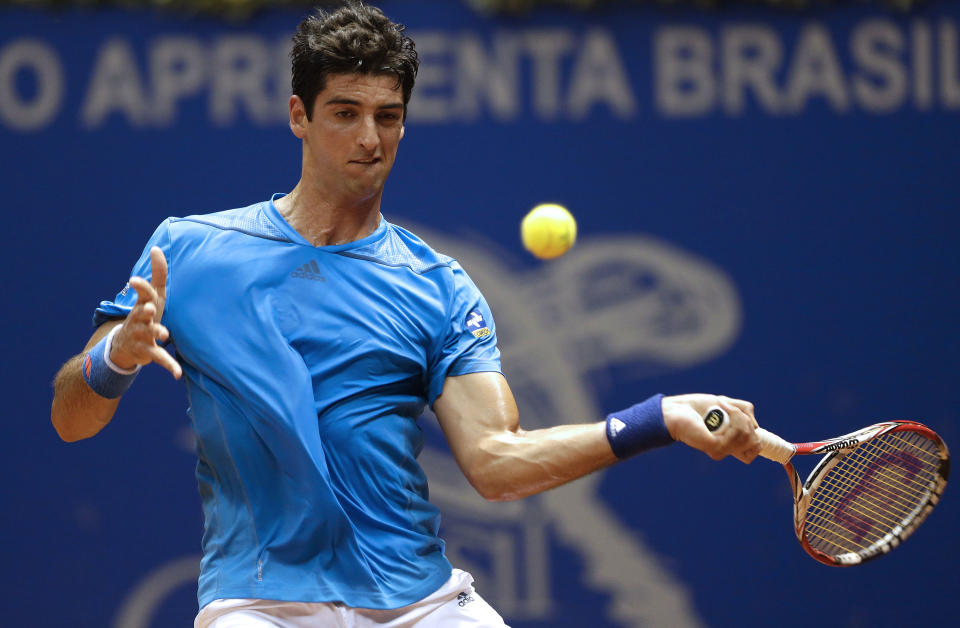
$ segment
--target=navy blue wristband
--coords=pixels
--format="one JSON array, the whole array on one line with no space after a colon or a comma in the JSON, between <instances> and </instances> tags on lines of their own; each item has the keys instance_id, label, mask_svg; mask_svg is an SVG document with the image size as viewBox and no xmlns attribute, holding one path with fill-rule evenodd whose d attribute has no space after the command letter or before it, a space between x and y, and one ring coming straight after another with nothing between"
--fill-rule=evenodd
<instances>
[{"instance_id":1,"label":"navy blue wristband","mask_svg":"<svg viewBox=\"0 0 960 628\"><path fill-rule=\"evenodd\" d=\"M661 401L664 395L658 394L627 409L612 413L606 418L606 434L612 450L618 458L624 459L651 449L668 445L674 442L665 424L662 412Z\"/></svg>"},{"instance_id":2,"label":"navy blue wristband","mask_svg":"<svg viewBox=\"0 0 960 628\"><path fill-rule=\"evenodd\" d=\"M129 370L120 369L109 360L109 352L113 338L121 326L116 326L109 334L92 347L83 360L82 365L83 377L91 389L100 396L109 399L120 398L130 386L140 370L140 366Z\"/></svg>"}]
</instances>

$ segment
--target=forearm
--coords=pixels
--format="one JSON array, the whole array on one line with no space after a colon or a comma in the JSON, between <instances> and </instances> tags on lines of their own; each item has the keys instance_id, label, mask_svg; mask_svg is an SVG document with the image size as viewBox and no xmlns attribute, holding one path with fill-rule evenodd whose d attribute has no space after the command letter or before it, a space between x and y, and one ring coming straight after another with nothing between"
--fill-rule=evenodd
<instances>
[{"instance_id":1,"label":"forearm","mask_svg":"<svg viewBox=\"0 0 960 628\"><path fill-rule=\"evenodd\" d=\"M63 440L70 442L94 436L110 422L119 404L119 399L131 384L141 366L156 361L178 379L183 374L180 365L157 342L167 342L170 336L169 331L161 324L166 298L167 263L161 249L155 246L150 249L152 278L150 282L140 277L131 277L129 284L137 293L137 301L125 319L104 322L93 334L82 353L69 360L59 371L54 382L54 398L51 410L51 420L57 432Z\"/></svg>"},{"instance_id":2,"label":"forearm","mask_svg":"<svg viewBox=\"0 0 960 628\"><path fill-rule=\"evenodd\" d=\"M518 499L556 487L608 466L617 461L607 441L604 423L566 425L530 431L520 429L503 431L485 436L478 441L471 464L470 480L484 498L495 501Z\"/></svg>"},{"instance_id":3,"label":"forearm","mask_svg":"<svg viewBox=\"0 0 960 628\"><path fill-rule=\"evenodd\" d=\"M717 459L732 454L747 463L756 456L760 447L752 405L745 401L700 394L665 397L657 395L628 409L608 415L608 422L566 425L524 432L519 426L519 414L514 398L504 377L497 372L479 372L446 378L443 392L434 403L434 410L457 462L469 481L484 498L496 501L516 499L542 492L606 467L621 459L676 441L683 442ZM724 429L711 433L704 425L703 416L711 406L721 406L732 419Z\"/></svg>"},{"instance_id":4,"label":"forearm","mask_svg":"<svg viewBox=\"0 0 960 628\"><path fill-rule=\"evenodd\" d=\"M51 420L56 431L64 441L72 442L92 437L110 422L119 404L119 399L106 399L93 392L84 379L81 370L85 352L68 360L59 371L54 382L54 397L51 409Z\"/></svg>"},{"instance_id":5,"label":"forearm","mask_svg":"<svg viewBox=\"0 0 960 628\"><path fill-rule=\"evenodd\" d=\"M85 379L82 370L84 360L93 347L99 343L116 327L123 323L119 320L105 323L96 330L81 353L73 357L62 366L54 379L54 397L51 409L51 420L56 431L64 441L72 442L92 437L110 422L119 404L119 398L106 398L95 393Z\"/></svg>"}]
</instances>

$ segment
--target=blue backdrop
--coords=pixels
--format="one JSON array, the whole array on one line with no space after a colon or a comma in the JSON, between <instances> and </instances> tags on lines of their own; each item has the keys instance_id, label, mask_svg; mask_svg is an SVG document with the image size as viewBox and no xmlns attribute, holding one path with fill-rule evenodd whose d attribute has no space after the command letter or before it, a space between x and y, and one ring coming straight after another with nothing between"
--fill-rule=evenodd
<instances>
[{"instance_id":1,"label":"blue backdrop","mask_svg":"<svg viewBox=\"0 0 960 628\"><path fill-rule=\"evenodd\" d=\"M654 393L715 392L753 400L760 423L794 441L839 434L883 418L911 418L927 423L958 448L956 386L960 128L960 7L935 1L910 15L862 6L791 13L759 9L713 11L619 7L587 13L548 9L513 19L482 17L457 2L383 1L386 12L410 27L423 57L420 81L382 211L460 259L487 295L499 322L505 367L529 428L592 419ZM110 426L89 442L62 444L47 421L53 373L89 338L92 308L118 291L153 227L164 218L246 205L292 187L299 177L299 144L285 126L288 38L302 14L275 10L243 24L141 11L31 11L0 8L0 182L6 207L3 246L4 393L8 402L3 525L5 624L40 626L182 626L193 621L201 523L183 388L156 366L141 375ZM953 488L914 538L892 555L855 569L828 569L805 556L792 537L790 497L783 472L773 463L715 462L681 445L651 453L548 494L511 504L484 504L459 478L432 417L420 419L431 441L422 458L445 517L448 552L514 626L803 625L824 619L841 626L938 624L960 612L954 567L960 511ZM566 204L579 219L580 240L570 255L540 264L520 249L517 224L529 207L546 200Z\"/></svg>"}]
</instances>

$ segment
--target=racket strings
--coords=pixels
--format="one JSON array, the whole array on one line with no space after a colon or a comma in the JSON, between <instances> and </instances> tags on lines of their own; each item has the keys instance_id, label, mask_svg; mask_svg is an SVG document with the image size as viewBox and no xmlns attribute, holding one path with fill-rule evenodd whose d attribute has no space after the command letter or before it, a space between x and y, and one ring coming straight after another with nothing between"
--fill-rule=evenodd
<instances>
[{"instance_id":1,"label":"racket strings","mask_svg":"<svg viewBox=\"0 0 960 628\"><path fill-rule=\"evenodd\" d=\"M847 523L851 523L863 534L863 527L877 518L891 528L901 523L914 510L917 499L925 497L925 490L929 484L912 480L922 473L923 467L916 458L893 455L894 449L887 443L879 443L874 447L887 457L882 461L889 466L867 466L877 451L853 452L848 459L838 464L828 480L821 484L823 492L820 500L827 510L835 509Z\"/></svg>"},{"instance_id":2,"label":"racket strings","mask_svg":"<svg viewBox=\"0 0 960 628\"><path fill-rule=\"evenodd\" d=\"M809 513L805 530L807 536L827 544L823 551L842 549L846 551L865 550L911 519L910 512L902 518L884 517L874 510L869 509L847 508L839 517L843 519L838 523L838 515L830 510Z\"/></svg>"},{"instance_id":3,"label":"racket strings","mask_svg":"<svg viewBox=\"0 0 960 628\"><path fill-rule=\"evenodd\" d=\"M877 471L867 480L868 486L874 492L862 491L864 505L874 505L888 512L897 512L898 508L910 512L916 500L926 494L928 483L921 483L911 480L922 474L923 469L920 465L887 467L888 471ZM857 474L862 472L861 468L852 471L840 469L837 474L836 481L837 486L840 490L855 491L861 478ZM897 473L902 469L905 473Z\"/></svg>"},{"instance_id":4,"label":"racket strings","mask_svg":"<svg viewBox=\"0 0 960 628\"><path fill-rule=\"evenodd\" d=\"M940 466L938 444L917 432L902 431L884 434L865 443L845 456L825 475L810 501L805 528L809 543L819 551L832 555L863 552L911 520L928 499Z\"/></svg>"},{"instance_id":5,"label":"racket strings","mask_svg":"<svg viewBox=\"0 0 960 628\"><path fill-rule=\"evenodd\" d=\"M866 480L876 492L861 491L863 509L881 517L891 513L896 516L886 519L894 525L900 522L904 516L910 513L918 499L923 499L928 492L929 482L924 481L922 472L926 465L916 458L908 458L901 456L894 460L899 464L895 466L876 467L873 476ZM832 481L821 484L824 491L823 499L830 505L838 506L837 501L856 489L866 466L870 461L867 455L855 451L833 471ZM888 455L893 455L894 449L881 443L879 449ZM922 480L915 480L919 476Z\"/></svg>"},{"instance_id":6,"label":"racket strings","mask_svg":"<svg viewBox=\"0 0 960 628\"><path fill-rule=\"evenodd\" d=\"M877 443L874 447L877 451L855 451L850 454L832 470L830 479L834 482L827 481L821 484L828 488L831 483L842 492L852 490L862 480L871 488L885 487L890 488L882 496L901 502L910 501L911 496L916 497L926 495L929 482L914 479L922 474L923 468L929 468L931 461L935 470L939 458L925 461L913 456L909 457L897 456L897 451L887 443ZM885 455L882 461L886 466L877 465L875 460L878 452ZM868 502L872 493L863 493ZM869 477L865 477L865 472L873 471Z\"/></svg>"},{"instance_id":7,"label":"racket strings","mask_svg":"<svg viewBox=\"0 0 960 628\"><path fill-rule=\"evenodd\" d=\"M930 477L924 477L923 470L937 471L939 464L939 457L933 452L917 447L899 433L889 434L890 439L867 443L865 451L854 450L844 461L837 465L835 475L838 485L851 490L862 477L873 487L884 487L889 489L882 495L891 499L896 503L909 503L928 494ZM902 445L912 446L917 452L907 452ZM878 460L884 464L877 464Z\"/></svg>"},{"instance_id":8,"label":"racket strings","mask_svg":"<svg viewBox=\"0 0 960 628\"><path fill-rule=\"evenodd\" d=\"M848 549L854 547L864 548L904 522L915 508L912 504L894 500L900 507L896 509L890 509L883 499L895 495L890 488L882 486L891 476L890 472L877 471L878 467L875 462L873 468L876 477L860 477L860 483L851 483L851 471L840 466L832 488L830 479L823 484L823 493L810 518L811 536L825 542L844 543ZM871 456L868 448L843 464L852 468L854 473L862 473ZM909 475L915 475L919 467L913 459L901 457L897 460ZM889 456L892 448L880 442L876 448ZM863 542L874 527L876 539L870 538ZM901 472L893 475L907 477ZM887 459L882 462L889 465L891 461ZM842 524L838 530L836 521ZM893 484L902 485L902 480ZM861 499L851 499L851 494L856 497Z\"/></svg>"}]
</instances>

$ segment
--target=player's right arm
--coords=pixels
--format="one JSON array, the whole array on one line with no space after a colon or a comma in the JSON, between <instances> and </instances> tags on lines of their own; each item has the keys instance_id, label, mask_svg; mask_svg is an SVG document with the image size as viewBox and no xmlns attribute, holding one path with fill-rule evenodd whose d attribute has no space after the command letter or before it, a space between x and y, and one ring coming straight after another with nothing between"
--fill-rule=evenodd
<instances>
[{"instance_id":1,"label":"player's right arm","mask_svg":"<svg viewBox=\"0 0 960 628\"><path fill-rule=\"evenodd\" d=\"M119 369L130 369L156 361L178 379L183 374L180 365L157 342L165 342L169 337L169 331L160 323L166 299L167 262L160 248L154 247L150 250L152 277L150 282L137 276L130 279L130 286L137 292L138 300L125 319L107 321L98 327L81 353L68 360L59 371L54 382L54 397L51 410L51 420L59 436L65 441L72 442L93 436L109 423L117 408L120 398L106 398L94 391L83 376L84 361L89 352L115 328L120 326L113 338L109 358Z\"/></svg>"},{"instance_id":2,"label":"player's right arm","mask_svg":"<svg viewBox=\"0 0 960 628\"><path fill-rule=\"evenodd\" d=\"M442 394L436 399L433 408L455 459L468 480L484 498L493 501L514 500L551 489L613 464L625 458L614 449L605 421L580 424L568 424L528 431L520 427L518 410L511 390L504 376L498 372L478 372L446 378ZM755 432L757 425L752 405L746 401L705 394L651 397L648 401L655 403L663 433L657 438L660 446L678 440L718 460L730 455L749 464L760 452L760 441ZM723 430L713 433L704 424L703 416L711 406L723 407L730 419ZM648 448L651 432L646 428L637 448L626 453L632 455Z\"/></svg>"}]
</instances>

